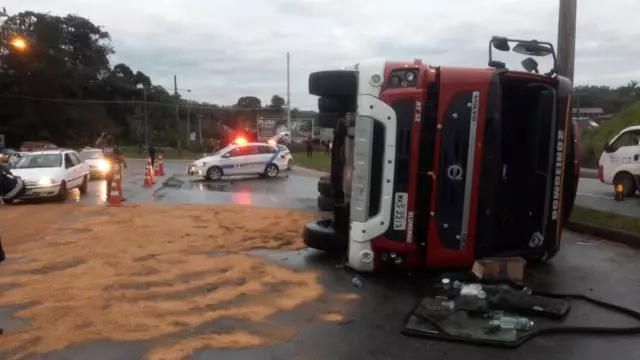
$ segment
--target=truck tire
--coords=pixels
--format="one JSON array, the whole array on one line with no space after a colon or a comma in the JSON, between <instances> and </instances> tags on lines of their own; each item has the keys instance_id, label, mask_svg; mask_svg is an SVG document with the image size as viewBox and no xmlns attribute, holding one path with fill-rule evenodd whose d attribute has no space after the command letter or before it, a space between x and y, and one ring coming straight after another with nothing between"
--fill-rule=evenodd
<instances>
[{"instance_id":1,"label":"truck tire","mask_svg":"<svg viewBox=\"0 0 640 360\"><path fill-rule=\"evenodd\" d=\"M326 219L322 220L316 220L305 224L303 232L303 242L309 247L318 250L337 254L344 253L348 247L348 239L335 232L333 228L331 219Z\"/></svg>"},{"instance_id":2,"label":"truck tire","mask_svg":"<svg viewBox=\"0 0 640 360\"><path fill-rule=\"evenodd\" d=\"M324 97L320 97L319 99L318 97L318 109L319 113L336 113L340 110L340 106L337 100L335 99L328 98Z\"/></svg>"},{"instance_id":3,"label":"truck tire","mask_svg":"<svg viewBox=\"0 0 640 360\"><path fill-rule=\"evenodd\" d=\"M316 123L318 127L323 128L330 128L332 129L336 127L338 121L338 117L337 113L322 113L322 112L316 116Z\"/></svg>"},{"instance_id":4,"label":"truck tire","mask_svg":"<svg viewBox=\"0 0 640 360\"><path fill-rule=\"evenodd\" d=\"M321 195L318 196L317 201L318 209L321 211L333 211L334 207L333 197L331 196L325 196L321 194Z\"/></svg>"},{"instance_id":5,"label":"truck tire","mask_svg":"<svg viewBox=\"0 0 640 360\"><path fill-rule=\"evenodd\" d=\"M310 94L322 97L332 98L351 97L357 96L358 80L357 72L350 70L331 70L329 71L322 71L311 73L309 77L308 85Z\"/></svg>"},{"instance_id":6,"label":"truck tire","mask_svg":"<svg viewBox=\"0 0 640 360\"><path fill-rule=\"evenodd\" d=\"M333 188L330 179L322 178L320 178L317 185L319 194L325 196L332 196L333 192Z\"/></svg>"}]
</instances>

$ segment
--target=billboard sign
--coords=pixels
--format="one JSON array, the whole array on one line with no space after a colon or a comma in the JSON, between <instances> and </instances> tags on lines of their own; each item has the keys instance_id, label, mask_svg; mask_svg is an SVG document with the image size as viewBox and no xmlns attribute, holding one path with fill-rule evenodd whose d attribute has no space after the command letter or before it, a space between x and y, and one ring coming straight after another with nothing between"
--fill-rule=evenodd
<instances>
[{"instance_id":1,"label":"billboard sign","mask_svg":"<svg viewBox=\"0 0 640 360\"><path fill-rule=\"evenodd\" d=\"M257 121L257 133L258 141L266 141L280 133L288 131L286 117L278 116L258 116ZM295 118L291 120L291 137L294 142L300 142L307 138L308 136L313 134L314 122L312 118L300 119Z\"/></svg>"}]
</instances>

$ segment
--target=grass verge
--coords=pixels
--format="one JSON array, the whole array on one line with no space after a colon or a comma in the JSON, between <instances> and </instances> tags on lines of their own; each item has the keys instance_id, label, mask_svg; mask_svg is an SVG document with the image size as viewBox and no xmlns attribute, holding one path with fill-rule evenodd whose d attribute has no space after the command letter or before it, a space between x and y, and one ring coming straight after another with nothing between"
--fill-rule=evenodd
<instances>
[{"instance_id":1,"label":"grass verge","mask_svg":"<svg viewBox=\"0 0 640 360\"><path fill-rule=\"evenodd\" d=\"M294 163L302 167L316 170L326 172L330 172L330 155L324 153L324 152L318 151L314 152L312 157L307 157L306 153L302 152L297 153L293 153Z\"/></svg>"},{"instance_id":2,"label":"grass verge","mask_svg":"<svg viewBox=\"0 0 640 360\"><path fill-rule=\"evenodd\" d=\"M615 213L600 211L579 206L575 206L572 213L571 221L591 225L627 231L636 234L640 234L640 222L638 218L631 217Z\"/></svg>"}]
</instances>

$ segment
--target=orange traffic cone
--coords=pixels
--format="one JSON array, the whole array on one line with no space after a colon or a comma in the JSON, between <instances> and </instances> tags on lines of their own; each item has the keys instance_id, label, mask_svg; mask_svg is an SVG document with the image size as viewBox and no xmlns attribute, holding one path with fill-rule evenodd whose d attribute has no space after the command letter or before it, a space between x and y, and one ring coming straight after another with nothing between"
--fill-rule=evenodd
<instances>
[{"instance_id":1,"label":"orange traffic cone","mask_svg":"<svg viewBox=\"0 0 640 360\"><path fill-rule=\"evenodd\" d=\"M155 183L154 169L152 163L151 158L149 158L148 161L147 167L149 168L149 172L152 184L156 184Z\"/></svg>"},{"instance_id":2,"label":"orange traffic cone","mask_svg":"<svg viewBox=\"0 0 640 360\"><path fill-rule=\"evenodd\" d=\"M617 184L615 188L614 200L617 201L623 201L624 199L624 186L621 184Z\"/></svg>"},{"instance_id":3,"label":"orange traffic cone","mask_svg":"<svg viewBox=\"0 0 640 360\"><path fill-rule=\"evenodd\" d=\"M151 169L150 160L149 162L145 168L145 177L143 185L143 187L149 187L153 186L152 172Z\"/></svg>"},{"instance_id":4,"label":"orange traffic cone","mask_svg":"<svg viewBox=\"0 0 640 360\"><path fill-rule=\"evenodd\" d=\"M110 197L108 200L108 206L116 207L121 205L123 200L122 191L122 185L121 176L120 165L116 163L113 170L114 173L110 191Z\"/></svg>"},{"instance_id":5,"label":"orange traffic cone","mask_svg":"<svg viewBox=\"0 0 640 360\"><path fill-rule=\"evenodd\" d=\"M154 176L163 176L165 175L164 170L162 155L158 155L155 172Z\"/></svg>"}]
</instances>

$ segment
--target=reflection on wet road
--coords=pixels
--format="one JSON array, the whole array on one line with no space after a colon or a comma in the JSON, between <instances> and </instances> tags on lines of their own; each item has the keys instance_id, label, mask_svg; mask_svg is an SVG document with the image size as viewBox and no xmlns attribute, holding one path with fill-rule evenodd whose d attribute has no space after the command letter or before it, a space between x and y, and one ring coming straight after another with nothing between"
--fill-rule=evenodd
<instances>
[{"instance_id":1,"label":"reflection on wet road","mask_svg":"<svg viewBox=\"0 0 640 360\"><path fill-rule=\"evenodd\" d=\"M143 187L145 173L144 169L146 162L142 160L128 160L128 168L123 175L123 193L127 203L203 204L234 204L284 208L315 210L317 205L317 180L319 173L296 169L289 172L283 172L276 178L272 179L260 178L256 176L225 178L219 181L208 181L200 177L190 177L186 175L187 161L165 161L165 176L156 178L156 184L152 187ZM69 191L67 202L72 203L95 204L101 205L106 203L106 182L102 179L94 179L89 185L87 194L81 195L77 189ZM29 200L30 203L46 203L56 201L48 199Z\"/></svg>"},{"instance_id":2,"label":"reflection on wet road","mask_svg":"<svg viewBox=\"0 0 640 360\"><path fill-rule=\"evenodd\" d=\"M282 172L276 179L267 179L254 176L244 177L226 178L220 181L208 181L200 177L190 177L186 175L186 161L165 161L165 176L156 178L156 183L153 187L147 188L143 187L145 162L141 160L128 160L128 169L124 172L123 193L128 203L204 204L234 204L312 210L316 208L317 188L317 174L295 169L290 172ZM90 183L88 194L81 197L77 190L70 192L69 201L79 202L89 204L104 204L106 196L106 184L104 180L95 180Z\"/></svg>"}]
</instances>

